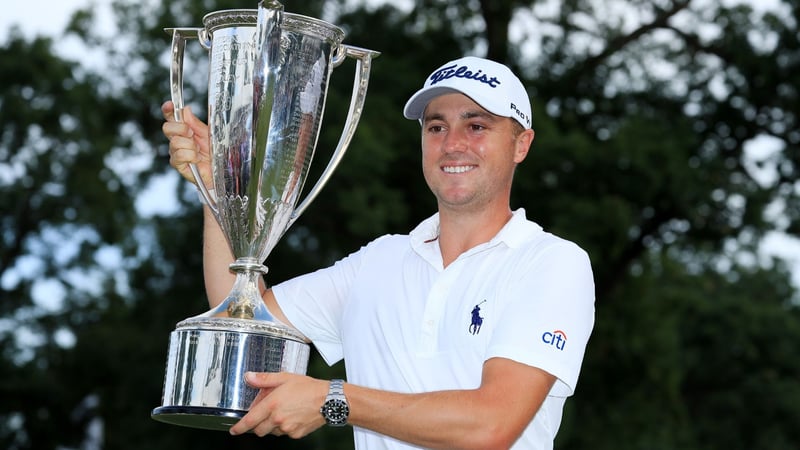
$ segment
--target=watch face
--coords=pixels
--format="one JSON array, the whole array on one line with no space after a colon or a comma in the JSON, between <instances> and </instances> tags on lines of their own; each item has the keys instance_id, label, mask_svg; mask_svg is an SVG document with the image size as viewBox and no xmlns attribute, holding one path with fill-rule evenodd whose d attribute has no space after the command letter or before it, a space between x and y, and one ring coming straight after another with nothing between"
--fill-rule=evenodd
<instances>
[{"instance_id":1,"label":"watch face","mask_svg":"<svg viewBox=\"0 0 800 450\"><path fill-rule=\"evenodd\" d=\"M346 401L339 399L330 399L324 403L321 411L327 422L332 425L343 425L346 423L349 413L349 407Z\"/></svg>"}]
</instances>

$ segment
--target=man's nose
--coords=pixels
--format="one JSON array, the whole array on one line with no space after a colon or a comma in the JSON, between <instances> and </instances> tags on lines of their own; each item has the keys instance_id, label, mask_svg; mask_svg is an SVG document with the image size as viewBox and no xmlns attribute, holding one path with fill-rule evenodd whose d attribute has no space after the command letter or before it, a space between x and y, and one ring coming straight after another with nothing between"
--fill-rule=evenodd
<instances>
[{"instance_id":1,"label":"man's nose","mask_svg":"<svg viewBox=\"0 0 800 450\"><path fill-rule=\"evenodd\" d=\"M463 129L455 128L450 128L447 132L446 136L443 143L443 148L444 152L460 152L465 150L466 146L466 134Z\"/></svg>"}]
</instances>

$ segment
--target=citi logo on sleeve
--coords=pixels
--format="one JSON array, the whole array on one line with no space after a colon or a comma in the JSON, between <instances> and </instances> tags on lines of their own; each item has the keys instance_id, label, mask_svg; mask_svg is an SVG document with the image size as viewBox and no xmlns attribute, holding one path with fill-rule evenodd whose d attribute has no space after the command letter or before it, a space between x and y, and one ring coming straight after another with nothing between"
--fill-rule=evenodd
<instances>
[{"instance_id":1,"label":"citi logo on sleeve","mask_svg":"<svg viewBox=\"0 0 800 450\"><path fill-rule=\"evenodd\" d=\"M556 330L551 332L550 331L543 333L542 337L542 341L546 344L551 345L559 350L563 351L567 341L567 336L562 330Z\"/></svg>"}]
</instances>

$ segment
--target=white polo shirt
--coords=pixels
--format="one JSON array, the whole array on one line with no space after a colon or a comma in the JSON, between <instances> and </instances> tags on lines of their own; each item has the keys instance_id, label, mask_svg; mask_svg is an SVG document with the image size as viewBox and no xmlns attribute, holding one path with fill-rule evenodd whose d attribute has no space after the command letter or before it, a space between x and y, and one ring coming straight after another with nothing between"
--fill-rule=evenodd
<instances>
[{"instance_id":1,"label":"white polo shirt","mask_svg":"<svg viewBox=\"0 0 800 450\"><path fill-rule=\"evenodd\" d=\"M438 213L423 222L408 235L384 235L330 267L274 286L273 291L287 319L312 341L329 365L344 358L349 383L391 391L412 393L454 389L473 389L480 385L483 362L493 357L507 358L542 369L558 378L541 409L513 449L551 449L560 423L564 401L575 389L586 345L594 323L594 283L588 255L575 244L543 231L541 227L526 219L524 209L519 209L495 238L460 255L454 262L444 269L437 239ZM356 427L354 431L357 450L412 449L417 447Z\"/></svg>"}]
</instances>

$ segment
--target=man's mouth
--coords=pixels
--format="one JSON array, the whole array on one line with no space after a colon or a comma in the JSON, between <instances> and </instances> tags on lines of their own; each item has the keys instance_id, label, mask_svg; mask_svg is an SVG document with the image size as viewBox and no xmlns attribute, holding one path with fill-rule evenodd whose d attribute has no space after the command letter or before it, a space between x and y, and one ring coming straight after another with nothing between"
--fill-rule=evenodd
<instances>
[{"instance_id":1,"label":"man's mouth","mask_svg":"<svg viewBox=\"0 0 800 450\"><path fill-rule=\"evenodd\" d=\"M448 166L443 166L442 169L445 173L457 174L458 173L464 173L472 170L476 168L476 165L452 165Z\"/></svg>"}]
</instances>

